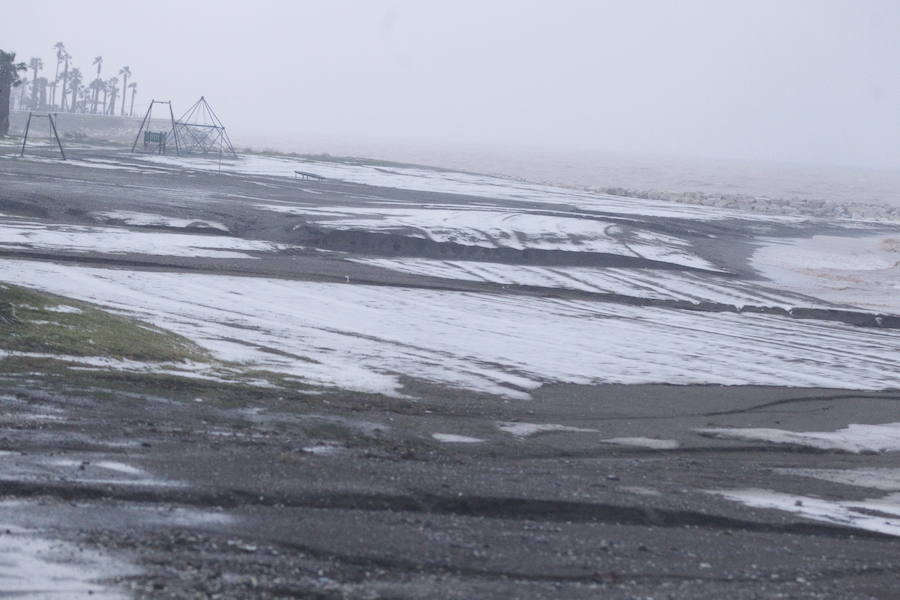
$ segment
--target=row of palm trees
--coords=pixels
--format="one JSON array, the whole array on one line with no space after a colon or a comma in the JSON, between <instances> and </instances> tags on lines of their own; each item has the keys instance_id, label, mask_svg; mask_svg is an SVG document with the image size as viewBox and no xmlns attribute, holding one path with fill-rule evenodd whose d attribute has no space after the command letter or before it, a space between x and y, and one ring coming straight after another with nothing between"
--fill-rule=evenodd
<instances>
[{"instance_id":1,"label":"row of palm trees","mask_svg":"<svg viewBox=\"0 0 900 600\"><path fill-rule=\"evenodd\" d=\"M120 67L118 75L106 79L102 78L103 56L96 56L92 63L96 68L96 76L85 85L84 76L79 68L70 66L72 58L61 41L52 46L56 52L56 64L53 80L39 74L44 68L43 60L36 57L29 59L28 68L31 72L31 77L23 82L14 101L17 109L32 110L50 110L62 112L74 112L109 115L133 116L134 102L137 91L137 83L129 80L132 76L131 69L127 66ZM126 112L126 105L130 89L130 103Z\"/></svg>"}]
</instances>

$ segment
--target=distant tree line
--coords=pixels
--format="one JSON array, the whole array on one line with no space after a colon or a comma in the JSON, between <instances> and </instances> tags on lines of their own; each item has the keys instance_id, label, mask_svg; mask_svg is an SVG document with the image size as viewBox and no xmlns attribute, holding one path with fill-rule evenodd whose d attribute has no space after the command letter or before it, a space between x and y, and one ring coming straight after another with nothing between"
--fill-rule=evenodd
<instances>
[{"instance_id":1,"label":"distant tree line","mask_svg":"<svg viewBox=\"0 0 900 600\"><path fill-rule=\"evenodd\" d=\"M103 56L95 56L91 65L96 68L96 76L87 83L81 70L74 65L72 58L61 41L52 46L56 53L56 63L51 80L48 69L45 76L40 74L45 70L44 62L35 56L26 63L14 63L15 53L2 53L0 68L0 95L8 87L17 86L17 90L4 100L0 97L0 115L9 106L22 110L28 110L133 116L134 102L137 91L137 83L133 81L130 67L124 66L119 69L117 75L104 79L102 75ZM18 74L23 70L31 73L21 79ZM14 78L17 83L6 84ZM14 77L6 74L14 72ZM4 134L1 126L0 134Z\"/></svg>"}]
</instances>

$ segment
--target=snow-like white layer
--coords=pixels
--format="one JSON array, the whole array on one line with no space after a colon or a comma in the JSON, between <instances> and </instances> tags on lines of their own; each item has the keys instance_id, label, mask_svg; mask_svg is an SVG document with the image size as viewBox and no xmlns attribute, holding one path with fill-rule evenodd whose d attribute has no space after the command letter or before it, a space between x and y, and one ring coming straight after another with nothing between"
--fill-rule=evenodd
<instances>
[{"instance_id":1,"label":"snow-like white layer","mask_svg":"<svg viewBox=\"0 0 900 600\"><path fill-rule=\"evenodd\" d=\"M154 363L124 359L117 359L101 356L90 356L55 354L31 352L9 351L3 350L1 357L17 357L47 359L56 360L107 369L138 372L143 371L151 371L158 372L158 368L175 367L176 363ZM191 363L184 363L178 366L195 369L202 368L209 368L209 365L199 365Z\"/></svg>"},{"instance_id":2,"label":"snow-like white layer","mask_svg":"<svg viewBox=\"0 0 900 600\"><path fill-rule=\"evenodd\" d=\"M146 476L146 472L143 470L128 464L115 461L106 461L108 460L87 462L69 459L57 459L50 461L50 465L64 467L78 467L87 466L110 470L120 473L135 476Z\"/></svg>"},{"instance_id":3,"label":"snow-like white layer","mask_svg":"<svg viewBox=\"0 0 900 600\"><path fill-rule=\"evenodd\" d=\"M52 312L67 313L71 313L75 314L83 312L78 308L73 306L65 305L58 305L54 306L50 306L44 307L44 310Z\"/></svg>"},{"instance_id":4,"label":"snow-like white layer","mask_svg":"<svg viewBox=\"0 0 900 600\"><path fill-rule=\"evenodd\" d=\"M808 477L854 486L900 492L900 468L841 469L816 469L785 468L777 469L778 473Z\"/></svg>"},{"instance_id":5,"label":"snow-like white layer","mask_svg":"<svg viewBox=\"0 0 900 600\"><path fill-rule=\"evenodd\" d=\"M514 422L502 423L496 425L500 430L518 437L526 437L545 432L596 432L596 429L582 428L557 424L545 424Z\"/></svg>"},{"instance_id":6,"label":"snow-like white layer","mask_svg":"<svg viewBox=\"0 0 900 600\"><path fill-rule=\"evenodd\" d=\"M217 510L203 510L165 505L151 505L134 505L128 507L143 521L154 523L163 527L202 527L212 525L233 525L237 519L233 515Z\"/></svg>"},{"instance_id":7,"label":"snow-like white layer","mask_svg":"<svg viewBox=\"0 0 900 600\"><path fill-rule=\"evenodd\" d=\"M211 236L158 232L135 232L122 228L67 225L49 225L38 223L0 223L0 247L14 249L36 249L78 252L123 253L170 256L226 258L249 258L248 252L273 252L285 247L274 243L219 236Z\"/></svg>"},{"instance_id":8,"label":"snow-like white layer","mask_svg":"<svg viewBox=\"0 0 900 600\"><path fill-rule=\"evenodd\" d=\"M140 158L153 163L199 170L293 178L295 170L307 171L330 179L383 187L549 204L565 204L584 209L627 215L657 216L696 219L737 218L756 219L756 215L726 209L689 206L662 201L639 199L573 190L553 186L527 183L511 179L484 175L407 166L382 167L378 165L332 161L314 161L292 158L242 154L238 160L220 162L209 158L148 155Z\"/></svg>"},{"instance_id":9,"label":"snow-like white layer","mask_svg":"<svg viewBox=\"0 0 900 600\"><path fill-rule=\"evenodd\" d=\"M640 447L659 450L670 450L679 448L679 443L675 440L660 439L643 437L622 437L618 438L606 438L601 441L608 443L626 446Z\"/></svg>"},{"instance_id":10,"label":"snow-like white layer","mask_svg":"<svg viewBox=\"0 0 900 600\"><path fill-rule=\"evenodd\" d=\"M140 569L115 557L99 553L70 543L43 538L38 531L0 524L0 530L7 532L0 536L0 588L4 596L41 599L59 599L77 597L86 597L108 600L131 597L130 595L102 583L105 579L138 575Z\"/></svg>"},{"instance_id":11,"label":"snow-like white layer","mask_svg":"<svg viewBox=\"0 0 900 600\"><path fill-rule=\"evenodd\" d=\"M758 249L752 257L751 265L780 287L797 293L813 295L831 302L861 307L889 314L900 314L900 235L886 236L854 237L816 236L807 239L767 240L768 244Z\"/></svg>"},{"instance_id":12,"label":"snow-like white layer","mask_svg":"<svg viewBox=\"0 0 900 600\"><path fill-rule=\"evenodd\" d=\"M864 389L900 388L900 332L756 314L701 313L552 298L524 297L184 273L134 272L2 259L0 279L95 303L189 337L221 358L288 374L316 384L370 392L398 394L402 375L522 399L544 382L770 385Z\"/></svg>"},{"instance_id":13,"label":"snow-like white layer","mask_svg":"<svg viewBox=\"0 0 900 600\"><path fill-rule=\"evenodd\" d=\"M900 536L900 494L893 494L885 497L862 501L835 501L758 489L740 489L738 490L716 490L710 492L754 508L775 509L792 513L814 520L897 536ZM873 510L879 515L872 515Z\"/></svg>"},{"instance_id":14,"label":"snow-like white layer","mask_svg":"<svg viewBox=\"0 0 900 600\"><path fill-rule=\"evenodd\" d=\"M136 226L147 226L177 228L185 228L189 227L213 229L225 232L229 232L228 228L220 222L204 220L179 218L147 213L128 211L108 211L95 213L101 220L122 222L127 225Z\"/></svg>"},{"instance_id":15,"label":"snow-like white layer","mask_svg":"<svg viewBox=\"0 0 900 600\"><path fill-rule=\"evenodd\" d=\"M142 167L131 164L127 164L117 161L113 161L93 159L78 159L68 158L64 161L58 156L51 157L26 154L25 156L14 156L8 155L0 157L31 162L40 162L66 166L83 167L95 169L124 171L142 173L157 173L161 170L152 166ZM67 143L66 148L71 147Z\"/></svg>"},{"instance_id":16,"label":"snow-like white layer","mask_svg":"<svg viewBox=\"0 0 900 600\"><path fill-rule=\"evenodd\" d=\"M756 441L765 441L778 444L792 444L826 450L836 450L854 453L870 453L900 451L900 422L874 425L851 424L846 428L831 432L798 432L766 428L713 428L697 429L702 434L725 438Z\"/></svg>"},{"instance_id":17,"label":"snow-like white layer","mask_svg":"<svg viewBox=\"0 0 900 600\"><path fill-rule=\"evenodd\" d=\"M0 463L0 484L4 481L29 481L50 479L84 485L143 487L184 487L186 483L157 477L147 471L126 463L104 459L95 462L92 455L82 455L78 457L60 458L37 454L23 454L15 457L5 457Z\"/></svg>"},{"instance_id":18,"label":"snow-like white layer","mask_svg":"<svg viewBox=\"0 0 900 600\"><path fill-rule=\"evenodd\" d=\"M269 380L243 377L241 370L221 365L214 365L189 361L181 362L151 362L112 358L101 356L89 356L26 352L0 350L0 360L9 357L19 357L45 359L71 363L70 370L107 370L137 373L152 373L158 375L167 375L218 382L233 382L238 380L242 383L259 387L275 387Z\"/></svg>"},{"instance_id":19,"label":"snow-like white layer","mask_svg":"<svg viewBox=\"0 0 900 600\"><path fill-rule=\"evenodd\" d=\"M771 290L757 284L703 273L642 269L575 267L550 267L471 261L451 261L411 258L350 258L355 262L412 274L468 281L479 281L510 285L522 285L581 290L589 292L626 295L652 299L698 302L712 302L741 307L748 305L760 305L784 308L826 306L812 298Z\"/></svg>"},{"instance_id":20,"label":"snow-like white layer","mask_svg":"<svg viewBox=\"0 0 900 600\"><path fill-rule=\"evenodd\" d=\"M709 262L694 254L689 243L674 236L622 226L582 214L522 209L481 208L470 205L428 205L420 207L390 207L331 206L324 208L267 204L260 206L269 210L299 215L333 229L357 229L388 232L427 239L437 242L450 242L463 245L493 248L530 249L604 253L661 261L698 268L715 269Z\"/></svg>"},{"instance_id":21,"label":"snow-like white layer","mask_svg":"<svg viewBox=\"0 0 900 600\"><path fill-rule=\"evenodd\" d=\"M309 453L316 455L327 456L338 454L344 450L342 446L327 444L323 444L321 445L308 446L302 448L303 451Z\"/></svg>"},{"instance_id":22,"label":"snow-like white layer","mask_svg":"<svg viewBox=\"0 0 900 600\"><path fill-rule=\"evenodd\" d=\"M485 441L481 439L462 435L441 433L435 433L431 435L435 440L446 443L480 443Z\"/></svg>"}]
</instances>

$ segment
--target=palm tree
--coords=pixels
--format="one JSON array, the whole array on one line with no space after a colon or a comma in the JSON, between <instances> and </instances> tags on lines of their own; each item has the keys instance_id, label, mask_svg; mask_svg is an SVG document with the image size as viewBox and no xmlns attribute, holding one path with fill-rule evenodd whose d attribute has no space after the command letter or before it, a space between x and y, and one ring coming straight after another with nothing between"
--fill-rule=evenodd
<instances>
[{"instance_id":1,"label":"palm tree","mask_svg":"<svg viewBox=\"0 0 900 600\"><path fill-rule=\"evenodd\" d=\"M32 95L31 104L32 108L37 109L37 98L36 94L37 88L36 82L39 72L43 67L43 62L40 58L34 57L29 60L29 66L33 72L32 91Z\"/></svg>"},{"instance_id":2,"label":"palm tree","mask_svg":"<svg viewBox=\"0 0 900 600\"><path fill-rule=\"evenodd\" d=\"M88 112L91 100L90 87L82 87L79 95L80 111L84 113Z\"/></svg>"},{"instance_id":3,"label":"palm tree","mask_svg":"<svg viewBox=\"0 0 900 600\"><path fill-rule=\"evenodd\" d=\"M119 74L123 76L123 89L121 111L121 115L124 116L125 114L125 107L126 95L125 91L128 87L128 79L132 74L129 66L124 66L120 69Z\"/></svg>"},{"instance_id":4,"label":"palm tree","mask_svg":"<svg viewBox=\"0 0 900 600\"><path fill-rule=\"evenodd\" d=\"M71 92L72 99L71 101L70 112L75 112L77 108L78 92L83 80L83 76L78 68L73 68L68 77L68 82Z\"/></svg>"},{"instance_id":5,"label":"palm tree","mask_svg":"<svg viewBox=\"0 0 900 600\"><path fill-rule=\"evenodd\" d=\"M25 99L30 98L30 91L32 88L31 82L27 80L23 80L19 94L18 102L17 107L20 110L24 110L28 105L30 101Z\"/></svg>"},{"instance_id":6,"label":"palm tree","mask_svg":"<svg viewBox=\"0 0 900 600\"><path fill-rule=\"evenodd\" d=\"M128 87L132 90L130 103L129 116L133 116L134 103L137 87L137 82L132 82Z\"/></svg>"},{"instance_id":7,"label":"palm tree","mask_svg":"<svg viewBox=\"0 0 900 600\"><path fill-rule=\"evenodd\" d=\"M96 78L90 83L89 88L92 92L91 107L91 113L96 114L99 101L100 92L106 90L106 84L101 78Z\"/></svg>"},{"instance_id":8,"label":"palm tree","mask_svg":"<svg viewBox=\"0 0 900 600\"><path fill-rule=\"evenodd\" d=\"M107 102L109 90L109 82L101 80L103 85L101 90L103 95L102 101L98 102L98 106L100 106L99 114L106 114L107 110Z\"/></svg>"},{"instance_id":9,"label":"palm tree","mask_svg":"<svg viewBox=\"0 0 900 600\"><path fill-rule=\"evenodd\" d=\"M22 80L19 76L19 72L27 70L27 65L23 62L15 63L15 52L8 53L0 50L0 136L4 136L8 134L9 126L9 117L10 97L12 88L21 84Z\"/></svg>"},{"instance_id":10,"label":"palm tree","mask_svg":"<svg viewBox=\"0 0 900 600\"><path fill-rule=\"evenodd\" d=\"M57 60L54 78L50 86L51 90L50 100L50 104L55 105L56 97L56 90L59 79L59 70L64 58L65 53L64 44L61 42L57 42L53 47L56 51Z\"/></svg>"},{"instance_id":11,"label":"palm tree","mask_svg":"<svg viewBox=\"0 0 900 600\"><path fill-rule=\"evenodd\" d=\"M45 77L40 77L34 82L36 87L37 104L36 108L40 110L47 110L48 101L47 90L49 86L49 80Z\"/></svg>"},{"instance_id":12,"label":"palm tree","mask_svg":"<svg viewBox=\"0 0 900 600\"><path fill-rule=\"evenodd\" d=\"M110 115L115 115L115 107L119 89L118 86L118 77L113 77L106 81L106 86L109 91L109 101L108 105L105 103L106 99L106 95L104 98L105 114Z\"/></svg>"},{"instance_id":13,"label":"palm tree","mask_svg":"<svg viewBox=\"0 0 900 600\"><path fill-rule=\"evenodd\" d=\"M96 56L93 61L93 64L97 66L97 75L95 80L91 83L91 87L94 91L92 102L92 107L91 111L94 115L96 112L99 96L99 90L103 83L100 78L103 59L102 56Z\"/></svg>"},{"instance_id":14,"label":"palm tree","mask_svg":"<svg viewBox=\"0 0 900 600\"><path fill-rule=\"evenodd\" d=\"M64 51L64 68L61 80L62 82L61 98L60 107L62 111L66 111L67 103L66 97L67 95L67 86L69 79L69 62L71 57L68 53Z\"/></svg>"}]
</instances>

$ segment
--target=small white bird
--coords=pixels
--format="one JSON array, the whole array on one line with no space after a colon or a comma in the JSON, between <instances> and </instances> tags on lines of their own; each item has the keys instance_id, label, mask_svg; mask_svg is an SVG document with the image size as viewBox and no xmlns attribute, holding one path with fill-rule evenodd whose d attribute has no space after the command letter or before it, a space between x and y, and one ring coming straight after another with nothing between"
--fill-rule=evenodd
<instances>
[{"instance_id":1,"label":"small white bird","mask_svg":"<svg viewBox=\"0 0 900 600\"><path fill-rule=\"evenodd\" d=\"M346 283L350 283L350 277L346 275L345 274L346 282Z\"/></svg>"}]
</instances>

